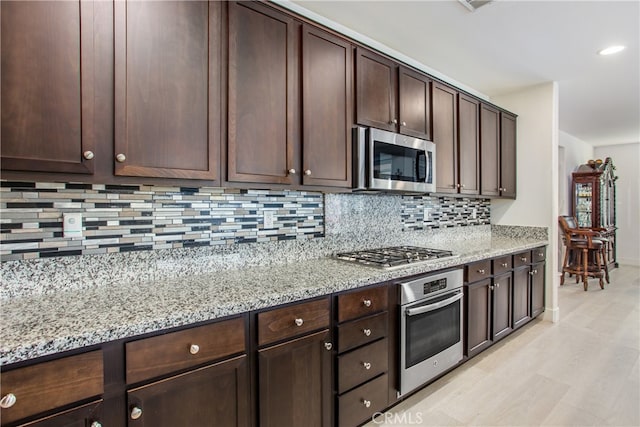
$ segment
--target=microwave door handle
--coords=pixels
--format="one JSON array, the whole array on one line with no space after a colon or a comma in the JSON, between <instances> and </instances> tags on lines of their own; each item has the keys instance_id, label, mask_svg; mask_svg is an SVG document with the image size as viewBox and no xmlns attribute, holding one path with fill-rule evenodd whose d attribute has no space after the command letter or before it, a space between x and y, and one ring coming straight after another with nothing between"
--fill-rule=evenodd
<instances>
[{"instance_id":1,"label":"microwave door handle","mask_svg":"<svg viewBox=\"0 0 640 427\"><path fill-rule=\"evenodd\" d=\"M439 309L463 298L463 293L459 292L458 294L452 297L434 304L428 304L420 307L414 308L409 308L405 311L407 316L412 316L425 313Z\"/></svg>"},{"instance_id":2,"label":"microwave door handle","mask_svg":"<svg viewBox=\"0 0 640 427\"><path fill-rule=\"evenodd\" d=\"M416 163L415 161L416 166L416 170L415 172L417 181L420 182L425 182L428 175L428 164L427 160L426 153L422 152L418 152L417 155ZM420 171L420 158L424 156L425 166L425 176L421 178Z\"/></svg>"}]
</instances>

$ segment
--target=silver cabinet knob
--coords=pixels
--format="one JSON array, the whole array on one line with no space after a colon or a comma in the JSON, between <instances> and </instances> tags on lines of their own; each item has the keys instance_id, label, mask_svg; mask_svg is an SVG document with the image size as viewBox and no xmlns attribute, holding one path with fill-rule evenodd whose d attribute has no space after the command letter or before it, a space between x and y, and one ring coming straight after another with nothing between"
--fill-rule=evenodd
<instances>
[{"instance_id":1,"label":"silver cabinet knob","mask_svg":"<svg viewBox=\"0 0 640 427\"><path fill-rule=\"evenodd\" d=\"M363 331L364 335L368 337L369 336L370 336L372 332L371 329L365 328Z\"/></svg>"},{"instance_id":2,"label":"silver cabinet knob","mask_svg":"<svg viewBox=\"0 0 640 427\"><path fill-rule=\"evenodd\" d=\"M362 402L365 407L368 408L371 406L371 401L365 399L364 398Z\"/></svg>"},{"instance_id":3,"label":"silver cabinet knob","mask_svg":"<svg viewBox=\"0 0 640 427\"><path fill-rule=\"evenodd\" d=\"M406 122L404 121L402 121L402 126L406 126Z\"/></svg>"},{"instance_id":4,"label":"silver cabinet knob","mask_svg":"<svg viewBox=\"0 0 640 427\"><path fill-rule=\"evenodd\" d=\"M492 290L494 290L494 286L493 285L489 285L489 289Z\"/></svg>"},{"instance_id":5,"label":"silver cabinet knob","mask_svg":"<svg viewBox=\"0 0 640 427\"><path fill-rule=\"evenodd\" d=\"M485 274L485 270L483 269L478 269L477 271L478 273L483 275Z\"/></svg>"},{"instance_id":6,"label":"silver cabinet knob","mask_svg":"<svg viewBox=\"0 0 640 427\"><path fill-rule=\"evenodd\" d=\"M538 256L540 257L544 257L544 253L542 252L538 252Z\"/></svg>"},{"instance_id":7,"label":"silver cabinet knob","mask_svg":"<svg viewBox=\"0 0 640 427\"><path fill-rule=\"evenodd\" d=\"M306 176L310 176L312 174L311 170L308 169L304 171L304 173Z\"/></svg>"},{"instance_id":8,"label":"silver cabinet knob","mask_svg":"<svg viewBox=\"0 0 640 427\"><path fill-rule=\"evenodd\" d=\"M369 362L363 362L363 366L366 370L370 370L371 368L371 363Z\"/></svg>"},{"instance_id":9,"label":"silver cabinet knob","mask_svg":"<svg viewBox=\"0 0 640 427\"><path fill-rule=\"evenodd\" d=\"M295 322L296 326L302 326L304 322L305 321L301 318L296 318L294 322Z\"/></svg>"},{"instance_id":10,"label":"silver cabinet knob","mask_svg":"<svg viewBox=\"0 0 640 427\"><path fill-rule=\"evenodd\" d=\"M500 283L496 283L495 286L497 288L499 288Z\"/></svg>"},{"instance_id":11,"label":"silver cabinet knob","mask_svg":"<svg viewBox=\"0 0 640 427\"><path fill-rule=\"evenodd\" d=\"M507 268L508 267L508 263L501 263L501 265L503 268Z\"/></svg>"},{"instance_id":12,"label":"silver cabinet knob","mask_svg":"<svg viewBox=\"0 0 640 427\"><path fill-rule=\"evenodd\" d=\"M538 272L537 268L536 270L535 268L533 271L534 274L537 274Z\"/></svg>"},{"instance_id":13,"label":"silver cabinet knob","mask_svg":"<svg viewBox=\"0 0 640 427\"><path fill-rule=\"evenodd\" d=\"M90 160L94 158L94 154L93 152L88 150L83 153L83 157L88 160Z\"/></svg>"},{"instance_id":14,"label":"silver cabinet knob","mask_svg":"<svg viewBox=\"0 0 640 427\"><path fill-rule=\"evenodd\" d=\"M364 300L363 301L363 305L366 307L371 307L372 303L370 299L366 299Z\"/></svg>"},{"instance_id":15,"label":"silver cabinet knob","mask_svg":"<svg viewBox=\"0 0 640 427\"><path fill-rule=\"evenodd\" d=\"M97 421L93 421L90 426L91 427L102 427L102 424L101 423Z\"/></svg>"},{"instance_id":16,"label":"silver cabinet knob","mask_svg":"<svg viewBox=\"0 0 640 427\"><path fill-rule=\"evenodd\" d=\"M294 175L296 174L296 170L293 168L292 168L288 170L288 172L290 175Z\"/></svg>"},{"instance_id":17,"label":"silver cabinet knob","mask_svg":"<svg viewBox=\"0 0 640 427\"><path fill-rule=\"evenodd\" d=\"M460 184L461 189L462 188L465 188L465 185L464 184Z\"/></svg>"},{"instance_id":18,"label":"silver cabinet knob","mask_svg":"<svg viewBox=\"0 0 640 427\"><path fill-rule=\"evenodd\" d=\"M460 184L456 184L455 187L459 189L460 188Z\"/></svg>"},{"instance_id":19,"label":"silver cabinet knob","mask_svg":"<svg viewBox=\"0 0 640 427\"><path fill-rule=\"evenodd\" d=\"M124 162L126 160L126 156L122 153L120 153L116 155L116 161L120 163Z\"/></svg>"},{"instance_id":20,"label":"silver cabinet knob","mask_svg":"<svg viewBox=\"0 0 640 427\"><path fill-rule=\"evenodd\" d=\"M332 348L332 344L331 342L328 342L324 343L324 346L326 350L330 351Z\"/></svg>"},{"instance_id":21,"label":"silver cabinet knob","mask_svg":"<svg viewBox=\"0 0 640 427\"><path fill-rule=\"evenodd\" d=\"M12 393L8 393L0 399L0 408L6 409L11 407L15 404L17 400L16 396Z\"/></svg>"},{"instance_id":22,"label":"silver cabinet knob","mask_svg":"<svg viewBox=\"0 0 640 427\"><path fill-rule=\"evenodd\" d=\"M200 349L200 347L196 344L192 344L189 350L190 354L194 355L198 353Z\"/></svg>"},{"instance_id":23,"label":"silver cabinet knob","mask_svg":"<svg viewBox=\"0 0 640 427\"><path fill-rule=\"evenodd\" d=\"M522 262L527 262L527 257L522 257L520 258Z\"/></svg>"},{"instance_id":24,"label":"silver cabinet knob","mask_svg":"<svg viewBox=\"0 0 640 427\"><path fill-rule=\"evenodd\" d=\"M140 418L141 417L143 412L142 409L136 406L132 408L130 415L131 419L135 420Z\"/></svg>"}]
</instances>

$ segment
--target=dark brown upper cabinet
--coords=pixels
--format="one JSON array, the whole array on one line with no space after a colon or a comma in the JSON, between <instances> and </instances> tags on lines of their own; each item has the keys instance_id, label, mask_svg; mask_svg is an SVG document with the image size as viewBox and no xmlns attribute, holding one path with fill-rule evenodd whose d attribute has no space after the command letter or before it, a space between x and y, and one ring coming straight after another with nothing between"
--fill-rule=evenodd
<instances>
[{"instance_id":1,"label":"dark brown upper cabinet","mask_svg":"<svg viewBox=\"0 0 640 427\"><path fill-rule=\"evenodd\" d=\"M480 107L480 139L481 179L480 194L484 196L500 196L500 112L495 108L486 104L482 103Z\"/></svg>"},{"instance_id":2,"label":"dark brown upper cabinet","mask_svg":"<svg viewBox=\"0 0 640 427\"><path fill-rule=\"evenodd\" d=\"M219 102L220 98L221 34L221 2L189 1L143 2L114 2L115 74L115 175L219 180L220 115Z\"/></svg>"},{"instance_id":3,"label":"dark brown upper cabinet","mask_svg":"<svg viewBox=\"0 0 640 427\"><path fill-rule=\"evenodd\" d=\"M304 24L302 28L302 109L303 113L302 142L302 184L307 185L350 187L352 179L352 148L353 104L353 48L349 42Z\"/></svg>"},{"instance_id":4,"label":"dark brown upper cabinet","mask_svg":"<svg viewBox=\"0 0 640 427\"><path fill-rule=\"evenodd\" d=\"M433 141L436 146L436 184L438 193L458 193L458 165L457 161L458 151L457 143L458 99L458 93L454 88L438 83L434 83L432 88L433 122Z\"/></svg>"},{"instance_id":5,"label":"dark brown upper cabinet","mask_svg":"<svg viewBox=\"0 0 640 427\"><path fill-rule=\"evenodd\" d=\"M480 113L481 177L481 195L516 199L516 116L506 113L486 104L481 104Z\"/></svg>"},{"instance_id":6,"label":"dark brown upper cabinet","mask_svg":"<svg viewBox=\"0 0 640 427\"><path fill-rule=\"evenodd\" d=\"M92 174L94 170L93 103L93 67L94 63L93 40L93 2L50 2L1 1L1 165L3 170L55 172Z\"/></svg>"},{"instance_id":7,"label":"dark brown upper cabinet","mask_svg":"<svg viewBox=\"0 0 640 427\"><path fill-rule=\"evenodd\" d=\"M425 75L401 66L394 61L358 47L356 63L357 95L357 122L362 125L369 126L430 140L431 136L430 104L431 88L431 79Z\"/></svg>"},{"instance_id":8,"label":"dark brown upper cabinet","mask_svg":"<svg viewBox=\"0 0 640 427\"><path fill-rule=\"evenodd\" d=\"M516 198L516 134L516 116L501 111L500 124L501 122L500 165L501 189L501 196L505 198Z\"/></svg>"},{"instance_id":9,"label":"dark brown upper cabinet","mask_svg":"<svg viewBox=\"0 0 640 427\"><path fill-rule=\"evenodd\" d=\"M433 140L436 145L436 156L437 192L442 193L475 195L479 194L479 101L471 97L457 92L454 88L434 82L432 91L433 101Z\"/></svg>"},{"instance_id":10,"label":"dark brown upper cabinet","mask_svg":"<svg viewBox=\"0 0 640 427\"><path fill-rule=\"evenodd\" d=\"M227 181L281 184L293 184L298 175L295 148L299 143L299 89L298 40L293 19L262 4L250 2L229 2L228 120Z\"/></svg>"}]
</instances>

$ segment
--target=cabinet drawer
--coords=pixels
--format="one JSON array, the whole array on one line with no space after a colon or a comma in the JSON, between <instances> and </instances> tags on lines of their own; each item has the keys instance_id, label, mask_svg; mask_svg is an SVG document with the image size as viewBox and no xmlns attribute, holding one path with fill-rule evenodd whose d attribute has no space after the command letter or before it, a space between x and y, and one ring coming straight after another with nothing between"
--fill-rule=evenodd
<instances>
[{"instance_id":1,"label":"cabinet drawer","mask_svg":"<svg viewBox=\"0 0 640 427\"><path fill-rule=\"evenodd\" d=\"M342 322L378 312L386 310L388 305L387 286L377 286L368 288L354 292L343 294L338 296L338 321Z\"/></svg>"},{"instance_id":2,"label":"cabinet drawer","mask_svg":"<svg viewBox=\"0 0 640 427\"><path fill-rule=\"evenodd\" d=\"M467 275L466 282L471 283L491 276L491 260L483 260L467 265L466 270Z\"/></svg>"},{"instance_id":3,"label":"cabinet drawer","mask_svg":"<svg viewBox=\"0 0 640 427\"><path fill-rule=\"evenodd\" d=\"M338 398L339 426L344 427L349 427L358 425L367 420L370 420L373 414L386 408L388 404L388 380L387 373L343 395Z\"/></svg>"},{"instance_id":4,"label":"cabinet drawer","mask_svg":"<svg viewBox=\"0 0 640 427\"><path fill-rule=\"evenodd\" d=\"M515 268L523 266L528 265L531 263L531 251L524 251L514 255L513 263L514 267Z\"/></svg>"},{"instance_id":5,"label":"cabinet drawer","mask_svg":"<svg viewBox=\"0 0 640 427\"><path fill-rule=\"evenodd\" d=\"M533 250L532 251L532 257L533 263L542 262L546 260L546 247L541 247Z\"/></svg>"},{"instance_id":6,"label":"cabinet drawer","mask_svg":"<svg viewBox=\"0 0 640 427\"><path fill-rule=\"evenodd\" d=\"M343 352L357 347L384 337L387 335L388 319L388 313L384 312L379 314L353 321L343 324L338 327L338 352Z\"/></svg>"},{"instance_id":7,"label":"cabinet drawer","mask_svg":"<svg viewBox=\"0 0 640 427\"><path fill-rule=\"evenodd\" d=\"M215 323L130 342L125 344L126 362L126 383L133 383L159 376L245 351L245 319L240 317Z\"/></svg>"},{"instance_id":8,"label":"cabinet drawer","mask_svg":"<svg viewBox=\"0 0 640 427\"><path fill-rule=\"evenodd\" d=\"M342 393L365 382L374 377L388 370L388 344L386 338L349 353L347 353L338 357L338 392Z\"/></svg>"},{"instance_id":9,"label":"cabinet drawer","mask_svg":"<svg viewBox=\"0 0 640 427\"><path fill-rule=\"evenodd\" d=\"M260 346L316 330L329 327L330 319L330 303L329 297L321 299L292 305L285 307L262 312L258 314L258 341Z\"/></svg>"},{"instance_id":10,"label":"cabinet drawer","mask_svg":"<svg viewBox=\"0 0 640 427\"><path fill-rule=\"evenodd\" d=\"M512 267L512 256L508 255L503 257L497 258L493 260L493 274L498 275L510 270Z\"/></svg>"},{"instance_id":11,"label":"cabinet drawer","mask_svg":"<svg viewBox=\"0 0 640 427\"><path fill-rule=\"evenodd\" d=\"M101 350L90 352L13 370L2 373L1 392L2 397L12 393L16 398L14 406L1 410L0 414L3 425L17 420L81 400L102 394L104 381L103 364L103 355Z\"/></svg>"}]
</instances>

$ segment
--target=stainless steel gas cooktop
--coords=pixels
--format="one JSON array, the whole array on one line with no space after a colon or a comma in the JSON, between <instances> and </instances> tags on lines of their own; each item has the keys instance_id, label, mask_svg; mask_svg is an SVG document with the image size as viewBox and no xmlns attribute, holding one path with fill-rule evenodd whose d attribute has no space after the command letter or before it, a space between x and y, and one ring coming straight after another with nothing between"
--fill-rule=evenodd
<instances>
[{"instance_id":1,"label":"stainless steel gas cooktop","mask_svg":"<svg viewBox=\"0 0 640 427\"><path fill-rule=\"evenodd\" d=\"M358 251L338 253L334 257L341 260L349 261L384 269L391 269L400 268L417 263L439 260L446 258L452 258L458 256L447 250L410 246L395 246L391 247L380 248Z\"/></svg>"}]
</instances>

